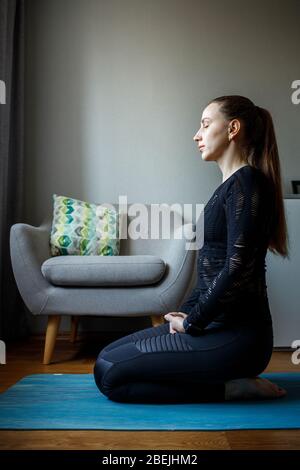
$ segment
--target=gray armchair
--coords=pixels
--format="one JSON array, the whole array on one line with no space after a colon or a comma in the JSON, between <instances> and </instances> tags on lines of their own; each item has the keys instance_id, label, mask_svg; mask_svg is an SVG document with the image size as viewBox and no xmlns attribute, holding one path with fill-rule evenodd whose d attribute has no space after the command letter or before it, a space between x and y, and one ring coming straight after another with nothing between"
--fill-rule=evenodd
<instances>
[{"instance_id":1,"label":"gray armchair","mask_svg":"<svg viewBox=\"0 0 300 470\"><path fill-rule=\"evenodd\" d=\"M195 249L189 249L193 240L192 236L185 237L182 228L185 222L180 218L182 227L171 229L170 239L135 238L120 239L120 256L51 256L49 244L52 220L52 215L39 226L33 226L23 223L18 223L11 226L10 235L10 249L13 271L19 291L27 307L33 315L48 315L48 321L45 343L43 364L49 364L54 350L57 333L62 315L70 315L72 319L71 340L75 341L79 316L109 316L118 317L123 316L134 317L151 315L153 327L164 322L163 314L177 310L189 290L194 268L196 253ZM127 216L128 226L133 217ZM194 226L189 223L187 229L191 230Z\"/></svg>"}]
</instances>

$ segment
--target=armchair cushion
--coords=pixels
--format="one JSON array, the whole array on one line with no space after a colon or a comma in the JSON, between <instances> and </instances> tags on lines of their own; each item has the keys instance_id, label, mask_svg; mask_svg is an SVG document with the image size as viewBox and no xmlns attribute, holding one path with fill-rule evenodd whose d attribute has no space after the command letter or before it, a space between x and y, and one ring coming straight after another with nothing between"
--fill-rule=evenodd
<instances>
[{"instance_id":1,"label":"armchair cushion","mask_svg":"<svg viewBox=\"0 0 300 470\"><path fill-rule=\"evenodd\" d=\"M94 256L61 256L47 259L41 266L42 273L47 280L52 284L62 286L132 286L153 284L159 281L162 277L166 269L166 264L161 258L151 255L131 255L129 256L114 256L110 257Z\"/></svg>"},{"instance_id":2,"label":"armchair cushion","mask_svg":"<svg viewBox=\"0 0 300 470\"><path fill-rule=\"evenodd\" d=\"M53 218L50 238L51 256L66 255L91 255L112 256L119 255L120 249L120 243L119 234L121 231L119 217L122 221L121 215L113 208L91 203L68 197L53 194Z\"/></svg>"}]
</instances>

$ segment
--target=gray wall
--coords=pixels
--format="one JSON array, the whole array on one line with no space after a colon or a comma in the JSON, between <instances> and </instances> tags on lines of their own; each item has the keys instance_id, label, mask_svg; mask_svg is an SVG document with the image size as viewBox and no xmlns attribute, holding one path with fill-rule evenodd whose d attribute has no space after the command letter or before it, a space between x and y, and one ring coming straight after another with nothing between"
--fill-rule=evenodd
<instances>
[{"instance_id":1,"label":"gray wall","mask_svg":"<svg viewBox=\"0 0 300 470\"><path fill-rule=\"evenodd\" d=\"M299 127L300 107L291 103L291 82L300 78L299 47L300 40L299 25L300 4L298 0L234 1L229 2L189 0L27 0L26 89L26 218L29 223L38 224L52 208L52 194L56 193L94 202L116 202L120 195L127 195L128 202L163 203L205 203L223 179L217 164L203 162L192 138L198 128L203 108L211 98L224 94L242 94L271 111L276 127L285 193L291 192L290 179L300 179L300 140Z\"/></svg>"}]
</instances>

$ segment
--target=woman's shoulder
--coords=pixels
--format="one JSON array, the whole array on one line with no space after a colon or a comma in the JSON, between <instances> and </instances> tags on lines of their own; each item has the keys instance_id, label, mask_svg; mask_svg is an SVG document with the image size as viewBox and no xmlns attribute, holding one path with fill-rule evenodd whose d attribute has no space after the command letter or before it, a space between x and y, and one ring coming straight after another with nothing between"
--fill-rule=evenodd
<instances>
[{"instance_id":1,"label":"woman's shoulder","mask_svg":"<svg viewBox=\"0 0 300 470\"><path fill-rule=\"evenodd\" d=\"M235 188L246 192L261 191L267 190L270 186L270 182L268 178L261 169L250 165L242 167L231 176L233 177L228 179L227 191L231 192Z\"/></svg>"}]
</instances>

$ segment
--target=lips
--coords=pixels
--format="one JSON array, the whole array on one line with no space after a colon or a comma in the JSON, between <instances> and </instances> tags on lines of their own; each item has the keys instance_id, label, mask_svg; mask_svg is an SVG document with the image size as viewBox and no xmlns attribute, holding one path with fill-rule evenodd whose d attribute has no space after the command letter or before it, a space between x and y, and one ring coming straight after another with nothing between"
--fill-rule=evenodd
<instances>
[{"instance_id":1,"label":"lips","mask_svg":"<svg viewBox=\"0 0 300 470\"><path fill-rule=\"evenodd\" d=\"M199 146L197 147L201 150L204 149L205 146Z\"/></svg>"}]
</instances>

